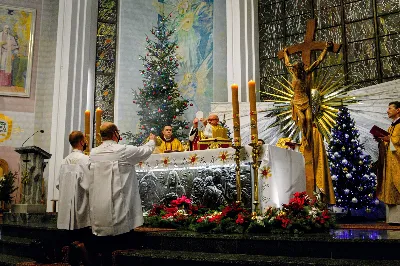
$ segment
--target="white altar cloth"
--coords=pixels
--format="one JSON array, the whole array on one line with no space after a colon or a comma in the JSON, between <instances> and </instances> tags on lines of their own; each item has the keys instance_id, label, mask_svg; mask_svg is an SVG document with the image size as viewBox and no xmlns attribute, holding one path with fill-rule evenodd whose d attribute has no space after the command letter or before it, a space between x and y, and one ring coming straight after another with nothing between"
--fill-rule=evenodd
<instances>
[{"instance_id":1,"label":"white altar cloth","mask_svg":"<svg viewBox=\"0 0 400 266\"><path fill-rule=\"evenodd\" d=\"M287 204L295 192L302 192L306 190L306 184L304 158L301 153L295 151L283 149L272 145L263 145L259 158L260 164L258 176L259 178L259 196L260 210L264 211L269 206L281 207L282 204ZM235 164L234 159L235 149L231 148L222 148L218 149L203 150L158 154L151 155L148 160L141 162L137 165L136 170L142 171L175 169L182 168L200 168L204 167L230 165ZM247 145L242 149L241 158L241 164L252 162L252 147Z\"/></svg>"}]
</instances>

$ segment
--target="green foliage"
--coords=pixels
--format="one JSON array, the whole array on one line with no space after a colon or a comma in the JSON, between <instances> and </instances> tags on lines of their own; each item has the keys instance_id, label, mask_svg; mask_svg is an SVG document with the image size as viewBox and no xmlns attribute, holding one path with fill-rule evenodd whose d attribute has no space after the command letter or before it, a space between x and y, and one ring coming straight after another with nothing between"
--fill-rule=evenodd
<instances>
[{"instance_id":1,"label":"green foliage","mask_svg":"<svg viewBox=\"0 0 400 266\"><path fill-rule=\"evenodd\" d=\"M361 209L368 213L372 212L375 207L380 203L376 198L376 175L372 172L371 157L364 152L364 147L360 141L359 137L359 133L355 126L355 123L347 107L341 107L338 113L336 125L332 129L332 138L329 143L328 154L329 163L336 200L336 206L341 207L346 210L357 210Z\"/></svg>"},{"instance_id":2,"label":"green foliage","mask_svg":"<svg viewBox=\"0 0 400 266\"><path fill-rule=\"evenodd\" d=\"M12 173L11 171L4 175L5 176L1 179L0 180L0 201L4 201L6 203L10 203L12 200L12 193L17 190L17 187L14 186L14 183L17 177L17 173Z\"/></svg>"},{"instance_id":3,"label":"green foliage","mask_svg":"<svg viewBox=\"0 0 400 266\"><path fill-rule=\"evenodd\" d=\"M163 227L176 228L206 233L232 233L236 234L249 233L254 233L287 232L294 233L327 231L335 226L335 220L331 213L327 209L325 204L318 199L310 199L305 192L295 194L288 204L283 204L281 208L269 207L263 214L253 215L250 210L244 208L242 204L234 203L227 206L223 206L218 210L213 210L198 208L191 204L190 200L184 196L172 201L168 206L164 205L155 205L145 218L145 225L151 227Z\"/></svg>"},{"instance_id":4,"label":"green foliage","mask_svg":"<svg viewBox=\"0 0 400 266\"><path fill-rule=\"evenodd\" d=\"M138 133L127 132L122 134L129 142L138 145L144 142L151 132L159 136L165 125L171 125L173 129L173 135L179 139L185 139L187 136L188 123L183 116L185 111L188 107L189 101L181 96L175 77L178 71L179 61L176 55L177 43L170 40L176 29L169 29L169 17L162 17L159 21L157 26L150 31L156 40L152 40L146 37L146 43L147 55L138 57L142 60L144 69L140 71L143 83L143 87L134 92L134 103L138 105L139 129Z\"/></svg>"}]
</instances>

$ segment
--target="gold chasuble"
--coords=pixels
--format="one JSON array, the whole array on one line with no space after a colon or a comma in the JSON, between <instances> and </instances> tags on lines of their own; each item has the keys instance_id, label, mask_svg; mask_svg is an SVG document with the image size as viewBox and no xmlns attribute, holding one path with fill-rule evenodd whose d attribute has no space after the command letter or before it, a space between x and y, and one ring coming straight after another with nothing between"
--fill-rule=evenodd
<instances>
[{"instance_id":1,"label":"gold chasuble","mask_svg":"<svg viewBox=\"0 0 400 266\"><path fill-rule=\"evenodd\" d=\"M209 124L207 124L207 125L204 130L205 131L200 131L200 138L201 140L209 138L218 138L229 139L227 133L227 129L224 127L220 125L216 125L216 126Z\"/></svg>"},{"instance_id":2,"label":"gold chasuble","mask_svg":"<svg viewBox=\"0 0 400 266\"><path fill-rule=\"evenodd\" d=\"M379 156L380 168L378 165L378 171L377 194L378 199L389 205L392 204L396 205L400 205L400 118L389 127L388 131L390 134L390 142L380 142L379 147Z\"/></svg>"},{"instance_id":3,"label":"gold chasuble","mask_svg":"<svg viewBox=\"0 0 400 266\"><path fill-rule=\"evenodd\" d=\"M214 126L211 125L212 129L212 132L213 138L221 138L228 139L227 131L228 130L220 125Z\"/></svg>"},{"instance_id":4,"label":"gold chasuble","mask_svg":"<svg viewBox=\"0 0 400 266\"><path fill-rule=\"evenodd\" d=\"M330 174L329 165L324 143L322 136L317 128L313 126L313 148L314 148L313 152L314 158L315 176L315 184L317 188L321 191L322 195L322 201L329 204L334 204L336 203L331 176ZM300 148L300 152L304 154L303 152L305 143L303 142ZM314 180L308 180L307 178L306 182L313 184ZM306 174L306 178L310 176Z\"/></svg>"},{"instance_id":5,"label":"gold chasuble","mask_svg":"<svg viewBox=\"0 0 400 266\"><path fill-rule=\"evenodd\" d=\"M184 149L184 148L181 142L177 139L172 137L170 140L165 140L161 135L160 140L161 138L161 144L157 148L158 153L162 153L176 151L183 151Z\"/></svg>"}]
</instances>

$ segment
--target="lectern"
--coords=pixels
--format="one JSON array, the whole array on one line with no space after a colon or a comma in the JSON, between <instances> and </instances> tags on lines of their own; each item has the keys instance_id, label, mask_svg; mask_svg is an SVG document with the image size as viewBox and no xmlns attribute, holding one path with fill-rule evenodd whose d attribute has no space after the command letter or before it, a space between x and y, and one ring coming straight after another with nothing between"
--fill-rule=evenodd
<instances>
[{"instance_id":1,"label":"lectern","mask_svg":"<svg viewBox=\"0 0 400 266\"><path fill-rule=\"evenodd\" d=\"M20 204L15 204L11 206L11 212L16 213L46 213L46 190L43 175L45 164L44 159L51 159L51 154L36 146L29 146L27 147L19 147L14 150L21 155L20 160L20 167L21 181L19 185L21 193L21 200Z\"/></svg>"}]
</instances>

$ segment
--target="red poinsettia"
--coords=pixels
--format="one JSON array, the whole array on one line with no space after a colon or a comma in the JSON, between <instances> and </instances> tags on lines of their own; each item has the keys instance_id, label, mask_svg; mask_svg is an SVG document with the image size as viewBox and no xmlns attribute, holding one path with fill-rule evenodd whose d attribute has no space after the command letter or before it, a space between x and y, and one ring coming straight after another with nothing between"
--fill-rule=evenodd
<instances>
[{"instance_id":1,"label":"red poinsettia","mask_svg":"<svg viewBox=\"0 0 400 266\"><path fill-rule=\"evenodd\" d=\"M244 224L245 220L245 217L240 213L239 212L237 219L236 220L236 224Z\"/></svg>"}]
</instances>

